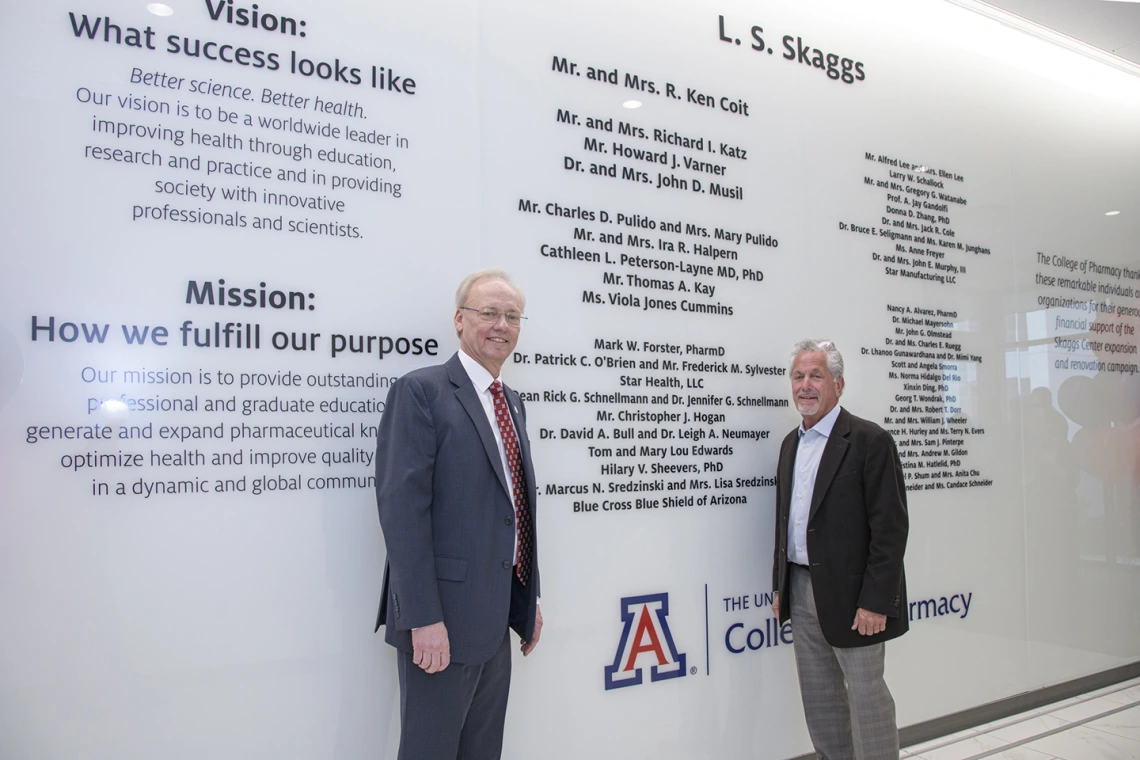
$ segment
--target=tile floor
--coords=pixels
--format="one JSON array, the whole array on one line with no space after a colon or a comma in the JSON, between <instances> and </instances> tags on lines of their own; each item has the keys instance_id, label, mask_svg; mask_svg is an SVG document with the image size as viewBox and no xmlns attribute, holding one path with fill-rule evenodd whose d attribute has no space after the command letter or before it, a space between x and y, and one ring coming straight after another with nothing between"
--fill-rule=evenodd
<instances>
[{"instance_id":1,"label":"tile floor","mask_svg":"<svg viewBox=\"0 0 1140 760\"><path fill-rule=\"evenodd\" d=\"M912 760L1056 760L1140 760L1140 678L1118 684L1044 707L955 734L904 748L900 757Z\"/></svg>"}]
</instances>

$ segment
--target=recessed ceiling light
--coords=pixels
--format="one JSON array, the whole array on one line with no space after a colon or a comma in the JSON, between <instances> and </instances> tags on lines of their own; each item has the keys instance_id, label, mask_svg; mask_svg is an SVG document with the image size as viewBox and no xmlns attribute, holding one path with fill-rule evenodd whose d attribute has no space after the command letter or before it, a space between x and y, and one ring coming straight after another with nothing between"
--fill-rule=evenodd
<instances>
[{"instance_id":1,"label":"recessed ceiling light","mask_svg":"<svg viewBox=\"0 0 1140 760\"><path fill-rule=\"evenodd\" d=\"M151 3L146 6L148 11L156 15L165 17L173 15L174 11L170 6L162 3Z\"/></svg>"},{"instance_id":2,"label":"recessed ceiling light","mask_svg":"<svg viewBox=\"0 0 1140 760\"><path fill-rule=\"evenodd\" d=\"M629 100L622 103L622 107L629 109L634 109L642 107L642 102L637 100Z\"/></svg>"},{"instance_id":3,"label":"recessed ceiling light","mask_svg":"<svg viewBox=\"0 0 1140 760\"><path fill-rule=\"evenodd\" d=\"M1121 211L1117 210L1113 210L1115 211L1110 211L1105 213L1106 216L1112 216L1119 215Z\"/></svg>"}]
</instances>

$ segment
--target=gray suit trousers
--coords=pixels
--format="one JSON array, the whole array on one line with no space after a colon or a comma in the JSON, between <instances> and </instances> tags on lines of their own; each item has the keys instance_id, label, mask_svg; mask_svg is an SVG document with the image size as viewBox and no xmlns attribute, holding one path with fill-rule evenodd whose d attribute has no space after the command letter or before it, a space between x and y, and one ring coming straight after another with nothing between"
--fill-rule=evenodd
<instances>
[{"instance_id":1,"label":"gray suit trousers","mask_svg":"<svg viewBox=\"0 0 1140 760\"><path fill-rule=\"evenodd\" d=\"M894 702L884 679L885 643L853 648L834 648L826 641L819 624L809 571L803 566L791 564L790 576L793 643L806 721L818 760L899 760L899 743Z\"/></svg>"},{"instance_id":2,"label":"gray suit trousers","mask_svg":"<svg viewBox=\"0 0 1140 760\"><path fill-rule=\"evenodd\" d=\"M398 760L500 760L512 668L510 627L521 627L527 617L528 593L512 572L509 625L497 650L490 660L479 664L452 663L441 673L427 674L415 664L411 652L397 651L401 706L401 739Z\"/></svg>"},{"instance_id":3,"label":"gray suit trousers","mask_svg":"<svg viewBox=\"0 0 1140 760\"><path fill-rule=\"evenodd\" d=\"M509 630L504 627L502 644L489 661L475 665L452 662L443 672L428 674L413 662L413 653L397 651L402 731L398 760L500 760L512 665Z\"/></svg>"}]
</instances>

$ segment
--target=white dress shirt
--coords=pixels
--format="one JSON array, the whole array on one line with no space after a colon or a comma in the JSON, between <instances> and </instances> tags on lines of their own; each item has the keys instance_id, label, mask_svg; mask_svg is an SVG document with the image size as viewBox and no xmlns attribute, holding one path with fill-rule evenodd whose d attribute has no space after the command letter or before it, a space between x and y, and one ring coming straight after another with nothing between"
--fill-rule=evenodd
<instances>
[{"instance_id":1,"label":"white dress shirt","mask_svg":"<svg viewBox=\"0 0 1140 760\"><path fill-rule=\"evenodd\" d=\"M489 387L497 380L501 382L501 377L492 377L489 371L460 349L458 355L463 366L472 382L483 408L494 436L502 465L512 506L514 506L514 489L506 454L505 448L494 407L494 397ZM518 534L516 529L513 557L518 558ZM504 393L504 401L510 405L506 398ZM513 418L510 422L513 428Z\"/></svg>"},{"instance_id":2,"label":"white dress shirt","mask_svg":"<svg viewBox=\"0 0 1140 760\"><path fill-rule=\"evenodd\" d=\"M841 408L838 404L809 430L805 430L802 420L799 429L799 441L795 457L787 542L789 561L809 566L806 536L810 509L816 477L823 452Z\"/></svg>"}]
</instances>

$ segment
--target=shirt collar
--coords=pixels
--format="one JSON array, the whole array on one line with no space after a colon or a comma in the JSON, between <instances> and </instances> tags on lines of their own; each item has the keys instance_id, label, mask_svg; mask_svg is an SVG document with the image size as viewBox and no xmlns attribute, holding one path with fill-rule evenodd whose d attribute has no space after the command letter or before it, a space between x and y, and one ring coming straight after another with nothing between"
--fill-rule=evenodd
<instances>
[{"instance_id":1,"label":"shirt collar","mask_svg":"<svg viewBox=\"0 0 1140 760\"><path fill-rule=\"evenodd\" d=\"M811 428L811 431L815 431L824 437L829 438L841 408L838 403L833 409ZM807 433L801 420L799 428L799 435L801 439Z\"/></svg>"},{"instance_id":2,"label":"shirt collar","mask_svg":"<svg viewBox=\"0 0 1140 760\"><path fill-rule=\"evenodd\" d=\"M462 364L476 390L482 393L486 392L493 382L497 380L501 381L501 377L492 377L488 370L460 349L457 353Z\"/></svg>"}]
</instances>

